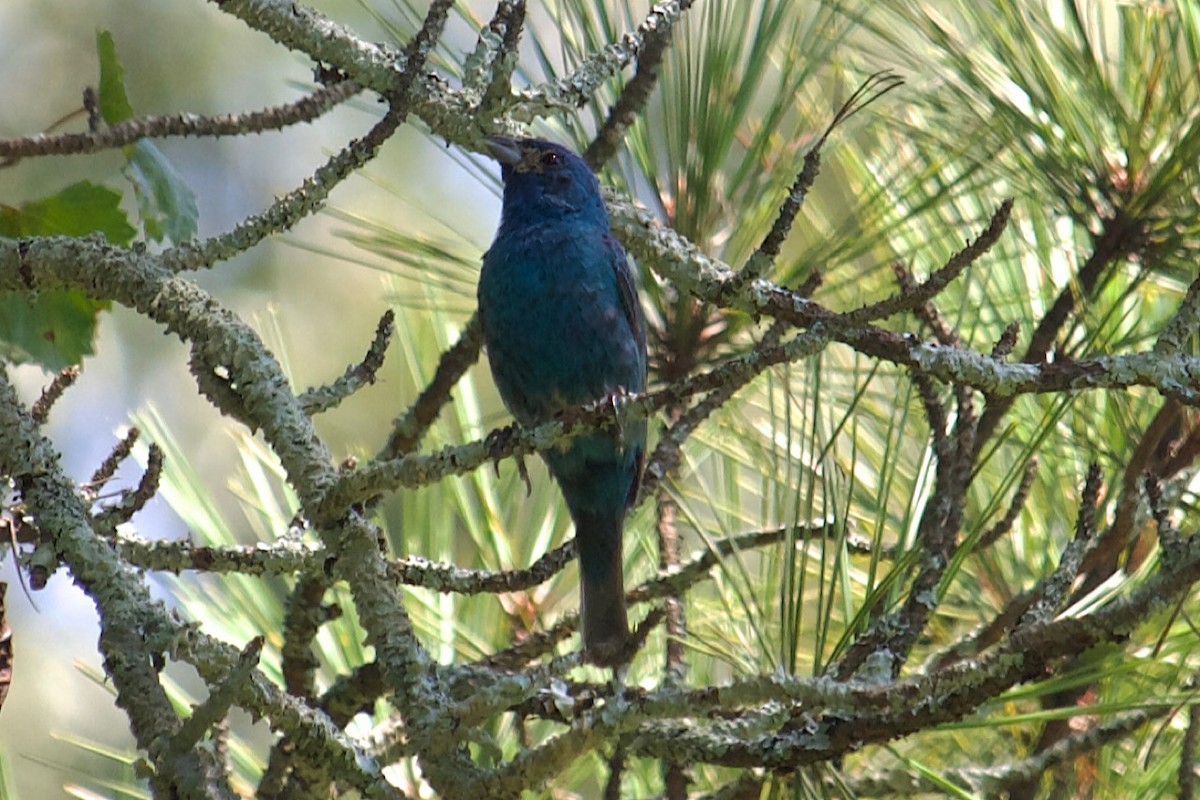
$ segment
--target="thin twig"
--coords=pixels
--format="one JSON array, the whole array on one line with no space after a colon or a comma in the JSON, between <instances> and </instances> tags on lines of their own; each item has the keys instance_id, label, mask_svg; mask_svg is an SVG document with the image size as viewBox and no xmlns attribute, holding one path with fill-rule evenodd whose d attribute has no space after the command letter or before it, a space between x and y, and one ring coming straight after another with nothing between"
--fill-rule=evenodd
<instances>
[{"instance_id":1,"label":"thin twig","mask_svg":"<svg viewBox=\"0 0 1200 800\"><path fill-rule=\"evenodd\" d=\"M18 139L0 140L0 166L7 166L27 157L84 154L121 147L145 138L158 138L179 136L218 137L278 130L300 123L310 122L356 94L361 90L355 82L347 80L317 89L310 94L295 101L254 112L211 116L183 113L171 115L140 117L85 133L43 134Z\"/></svg>"},{"instance_id":2,"label":"thin twig","mask_svg":"<svg viewBox=\"0 0 1200 800\"><path fill-rule=\"evenodd\" d=\"M81 368L77 364L60 370L52 381L42 392L31 408L31 417L38 424L44 423L52 408L68 387L74 384L80 374Z\"/></svg>"},{"instance_id":3,"label":"thin twig","mask_svg":"<svg viewBox=\"0 0 1200 800\"><path fill-rule=\"evenodd\" d=\"M1027 758L987 767L950 767L939 770L939 781L933 781L922 772L908 768L848 778L849 787L854 794L861 797L906 796L929 793L944 794L946 782L963 788L968 794L992 797L1006 796L1006 791L1033 780L1055 766L1118 741L1166 712L1158 707L1129 712L1056 742L1054 746Z\"/></svg>"},{"instance_id":4,"label":"thin twig","mask_svg":"<svg viewBox=\"0 0 1200 800\"><path fill-rule=\"evenodd\" d=\"M375 382L377 372L383 365L386 349L395 331L394 321L395 313L390 309L383 314L377 326L375 336L362 361L347 368L343 375L331 384L307 390L298 397L299 401L307 413L311 415L323 412L335 407L352 394L365 386Z\"/></svg>"},{"instance_id":5,"label":"thin twig","mask_svg":"<svg viewBox=\"0 0 1200 800\"><path fill-rule=\"evenodd\" d=\"M167 756L172 758L180 756L193 748L216 726L224 719L236 701L238 695L243 689L242 684L250 680L251 673L257 665L265 640L261 635L251 640L242 651L236 667L219 684L209 687L209 695L203 702L193 708L192 714L179 727L166 746Z\"/></svg>"},{"instance_id":6,"label":"thin twig","mask_svg":"<svg viewBox=\"0 0 1200 800\"><path fill-rule=\"evenodd\" d=\"M962 343L957 331L952 326L945 322L938 308L930 300L914 306L913 312L932 332L939 343L956 347ZM918 284L910 271L899 262L894 262L893 271L903 296L917 289Z\"/></svg>"},{"instance_id":7,"label":"thin twig","mask_svg":"<svg viewBox=\"0 0 1200 800\"><path fill-rule=\"evenodd\" d=\"M599 170L615 153L625 133L644 108L657 83L661 62L670 43L675 24L691 7L693 0L680 0L679 5L679 17L669 18L661 25L647 32L637 59L635 75L623 88L600 130L584 152L583 158L593 170Z\"/></svg>"},{"instance_id":8,"label":"thin twig","mask_svg":"<svg viewBox=\"0 0 1200 800\"><path fill-rule=\"evenodd\" d=\"M432 380L409 409L395 421L389 441L376 458L381 459L392 459L411 452L419 443L442 408L450 400L450 391L462 376L478 359L482 345L482 330L477 311L465 325L457 342L442 354Z\"/></svg>"},{"instance_id":9,"label":"thin twig","mask_svg":"<svg viewBox=\"0 0 1200 800\"><path fill-rule=\"evenodd\" d=\"M161 254L160 263L174 271L185 271L206 268L244 252L268 237L286 231L321 207L332 190L348 177L374 158L382 144L396 131L403 121L403 115L393 109L384 115L364 137L352 141L322 165L297 188L280 198L261 214L250 216L236 225L231 231L199 242L183 244Z\"/></svg>"},{"instance_id":10,"label":"thin twig","mask_svg":"<svg viewBox=\"0 0 1200 800\"><path fill-rule=\"evenodd\" d=\"M821 150L836 127L884 95L903 84L903 80L897 75L889 71L881 71L871 75L860 85L837 111L829 125L811 148L805 154L802 168L790 189L768 234L737 276L737 281L744 282L761 277L767 273L777 257L804 202L819 173Z\"/></svg>"},{"instance_id":11,"label":"thin twig","mask_svg":"<svg viewBox=\"0 0 1200 800\"><path fill-rule=\"evenodd\" d=\"M993 214L987 227L972 241L956 253L924 282L893 297L885 299L839 315L839 323L855 325L884 318L922 306L943 291L945 287L992 248L1007 227L1013 206L1012 198L1005 200Z\"/></svg>"},{"instance_id":12,"label":"thin twig","mask_svg":"<svg viewBox=\"0 0 1200 800\"><path fill-rule=\"evenodd\" d=\"M1085 550L1096 536L1096 516L1100 493L1103 487L1103 476L1098 464L1093 463L1089 468L1080 502L1075 534L1065 549L1058 565L1049 578L1039 583L1037 596L1018 624L1019 628L1048 621L1060 610L1073 582L1078 575Z\"/></svg>"},{"instance_id":13,"label":"thin twig","mask_svg":"<svg viewBox=\"0 0 1200 800\"><path fill-rule=\"evenodd\" d=\"M744 374L710 392L677 417L662 434L654 450L646 461L646 465L639 493L638 503L655 491L663 478L677 469L682 453L683 444L707 418L732 398L762 371ZM775 321L755 348L756 352L764 352L778 347L782 334L788 329L786 324ZM763 371L769 365L763 364Z\"/></svg>"},{"instance_id":14,"label":"thin twig","mask_svg":"<svg viewBox=\"0 0 1200 800\"><path fill-rule=\"evenodd\" d=\"M938 388L932 380L927 375L914 371L909 375L916 389L929 425L930 433L935 450L944 450L947 434L948 417L946 408L938 394Z\"/></svg>"},{"instance_id":15,"label":"thin twig","mask_svg":"<svg viewBox=\"0 0 1200 800\"><path fill-rule=\"evenodd\" d=\"M607 761L608 774L603 791L603 800L621 800L621 779L625 769L626 755L619 739Z\"/></svg>"},{"instance_id":16,"label":"thin twig","mask_svg":"<svg viewBox=\"0 0 1200 800\"><path fill-rule=\"evenodd\" d=\"M1154 346L1154 351L1165 355L1178 352L1185 342L1195 335L1200 326L1200 276L1197 276L1189 286L1184 298L1175 313L1159 334Z\"/></svg>"},{"instance_id":17,"label":"thin twig","mask_svg":"<svg viewBox=\"0 0 1200 800\"><path fill-rule=\"evenodd\" d=\"M494 34L499 33L501 38L497 50L491 51L492 57L486 87L479 105L483 114L507 101L511 95L511 76L518 63L519 39L524 23L526 11L526 3L522 0L500 0L488 28ZM480 37L480 47L489 47Z\"/></svg>"},{"instance_id":18,"label":"thin twig","mask_svg":"<svg viewBox=\"0 0 1200 800\"><path fill-rule=\"evenodd\" d=\"M1007 325L991 351L991 357L998 359L1004 359L1009 356L1017 343L1020 330L1020 323L1014 320Z\"/></svg>"},{"instance_id":19,"label":"thin twig","mask_svg":"<svg viewBox=\"0 0 1200 800\"><path fill-rule=\"evenodd\" d=\"M129 429L101 464L94 472L86 485L86 489L94 496L115 474L120 465L130 454L140 436L140 430L134 427Z\"/></svg>"},{"instance_id":20,"label":"thin twig","mask_svg":"<svg viewBox=\"0 0 1200 800\"><path fill-rule=\"evenodd\" d=\"M1064 288L1032 332L1029 344L1021 360L1028 364L1041 364L1045 362L1059 332L1073 313L1077 300L1090 298L1103 276L1111 273L1112 268L1127 256L1139 250L1145 242L1145 222L1135 219L1118 209L1112 217L1104 220L1100 231L1094 239L1093 251ZM998 397L988 396L988 405L980 420L977 447L982 447L1011 407L1013 401L1012 397Z\"/></svg>"},{"instance_id":21,"label":"thin twig","mask_svg":"<svg viewBox=\"0 0 1200 800\"><path fill-rule=\"evenodd\" d=\"M98 530L114 530L119 525L129 521L135 514L142 510L158 491L165 459L162 449L155 442L148 446L147 465L139 480L137 487L132 492L124 492L119 502L104 508L94 516L94 523Z\"/></svg>"},{"instance_id":22,"label":"thin twig","mask_svg":"<svg viewBox=\"0 0 1200 800\"><path fill-rule=\"evenodd\" d=\"M427 455L414 454L391 460L372 462L342 476L341 483L327 499L362 501L400 486L423 486L450 475L464 474L486 463L493 463L499 459L526 455L555 446L568 438L596 428L648 417L652 412L692 395L722 386L760 372L770 365L801 359L824 347L825 336L809 331L777 347L729 359L712 370L641 395L632 395L614 410L611 403L602 400L564 411L557 419L529 428L511 426L493 431L483 439L452 447Z\"/></svg>"},{"instance_id":23,"label":"thin twig","mask_svg":"<svg viewBox=\"0 0 1200 800\"><path fill-rule=\"evenodd\" d=\"M1025 466L1017 488L1003 517L977 540L973 552L978 553L991 546L1010 531L1024 506L1036 475L1039 461L1036 457L1031 457Z\"/></svg>"},{"instance_id":24,"label":"thin twig","mask_svg":"<svg viewBox=\"0 0 1200 800\"><path fill-rule=\"evenodd\" d=\"M600 50L584 61L573 71L560 79L520 93L510 113L515 120L529 119L565 108L576 108L590 101L597 88L633 60L659 29L675 24L682 14L679 0L663 0L654 5L635 31L626 32L620 40Z\"/></svg>"}]
</instances>

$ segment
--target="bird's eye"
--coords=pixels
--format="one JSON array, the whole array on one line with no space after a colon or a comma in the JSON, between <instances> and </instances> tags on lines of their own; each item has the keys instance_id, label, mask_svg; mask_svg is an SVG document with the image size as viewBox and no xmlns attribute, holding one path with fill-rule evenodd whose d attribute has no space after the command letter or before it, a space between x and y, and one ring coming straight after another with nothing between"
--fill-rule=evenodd
<instances>
[{"instance_id":1,"label":"bird's eye","mask_svg":"<svg viewBox=\"0 0 1200 800\"><path fill-rule=\"evenodd\" d=\"M552 167L560 164L562 160L560 155L556 152L552 151L546 151L541 158L541 162L544 166L548 166Z\"/></svg>"}]
</instances>

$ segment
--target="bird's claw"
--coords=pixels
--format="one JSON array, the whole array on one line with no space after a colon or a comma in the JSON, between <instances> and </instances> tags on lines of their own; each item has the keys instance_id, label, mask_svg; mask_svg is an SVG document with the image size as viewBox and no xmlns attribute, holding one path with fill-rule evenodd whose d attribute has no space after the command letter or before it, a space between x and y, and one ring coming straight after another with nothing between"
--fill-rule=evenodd
<instances>
[{"instance_id":1,"label":"bird's claw","mask_svg":"<svg viewBox=\"0 0 1200 800\"><path fill-rule=\"evenodd\" d=\"M499 471L500 463L511 448L513 440L516 436L517 430L513 424L491 431L484 440L484 444L491 459L496 476L499 477ZM514 457L517 464L518 472L529 496L532 491L532 485L523 456L518 455Z\"/></svg>"},{"instance_id":2,"label":"bird's claw","mask_svg":"<svg viewBox=\"0 0 1200 800\"><path fill-rule=\"evenodd\" d=\"M532 492L532 484L523 456L516 456L516 462L519 475L525 486L526 490L526 496L529 497Z\"/></svg>"},{"instance_id":3,"label":"bird's claw","mask_svg":"<svg viewBox=\"0 0 1200 800\"><path fill-rule=\"evenodd\" d=\"M515 428L512 424L504 427L493 430L485 437L484 444L490 457L494 465L498 470L499 461L504 457L506 451L510 446L515 433Z\"/></svg>"},{"instance_id":4,"label":"bird's claw","mask_svg":"<svg viewBox=\"0 0 1200 800\"><path fill-rule=\"evenodd\" d=\"M608 394L604 399L604 405L610 408L613 414L613 423L619 440L624 440L624 428L619 417L620 409L634 397L624 386L618 386L615 390Z\"/></svg>"}]
</instances>

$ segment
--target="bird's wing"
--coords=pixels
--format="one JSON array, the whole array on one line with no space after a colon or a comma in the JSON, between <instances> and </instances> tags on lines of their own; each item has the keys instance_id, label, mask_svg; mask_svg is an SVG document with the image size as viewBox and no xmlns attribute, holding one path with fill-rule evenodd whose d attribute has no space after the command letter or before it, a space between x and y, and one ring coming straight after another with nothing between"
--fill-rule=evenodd
<instances>
[{"instance_id":1,"label":"bird's wing","mask_svg":"<svg viewBox=\"0 0 1200 800\"><path fill-rule=\"evenodd\" d=\"M605 242L609 251L611 263L614 270L622 310L638 345L638 352L642 354L646 353L647 339L645 323L638 297L633 275L623 248L611 235L605 235ZM646 360L642 355L642 382L645 383ZM626 387L632 390L645 388L643 387Z\"/></svg>"},{"instance_id":2,"label":"bird's wing","mask_svg":"<svg viewBox=\"0 0 1200 800\"><path fill-rule=\"evenodd\" d=\"M647 336L645 322L639 301L632 271L623 248L611 235L606 235L605 239L616 278L618 293L623 312L637 343L637 350L640 360L641 386L625 388L637 391L644 391L647 378ZM636 500L641 482L641 475L645 460L645 428L643 423L640 428L641 432L640 439L635 449L633 473L626 499L626 506L631 507Z\"/></svg>"}]
</instances>

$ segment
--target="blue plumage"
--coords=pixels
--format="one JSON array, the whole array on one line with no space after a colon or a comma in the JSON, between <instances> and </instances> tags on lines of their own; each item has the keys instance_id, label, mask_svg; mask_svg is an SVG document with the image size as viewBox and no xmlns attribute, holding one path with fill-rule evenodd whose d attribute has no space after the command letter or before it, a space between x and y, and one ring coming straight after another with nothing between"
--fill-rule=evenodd
<instances>
[{"instance_id":1,"label":"blue plumage","mask_svg":"<svg viewBox=\"0 0 1200 800\"><path fill-rule=\"evenodd\" d=\"M489 148L501 165L505 187L501 222L495 240L483 259L478 292L482 327L492 373L503 400L518 421L527 425L547 420L561 410L625 391L642 392L646 383L646 345L644 324L626 254L610 234L608 220L595 175L576 154L559 145L539 140L490 137ZM624 515L637 490L646 438L645 422L626 424L621 431L602 430L575 437L563 448L543 453L575 523L581 570L583 639L586 654L593 663L610 666L625 658L628 630L624 600L621 547Z\"/></svg>"}]
</instances>

